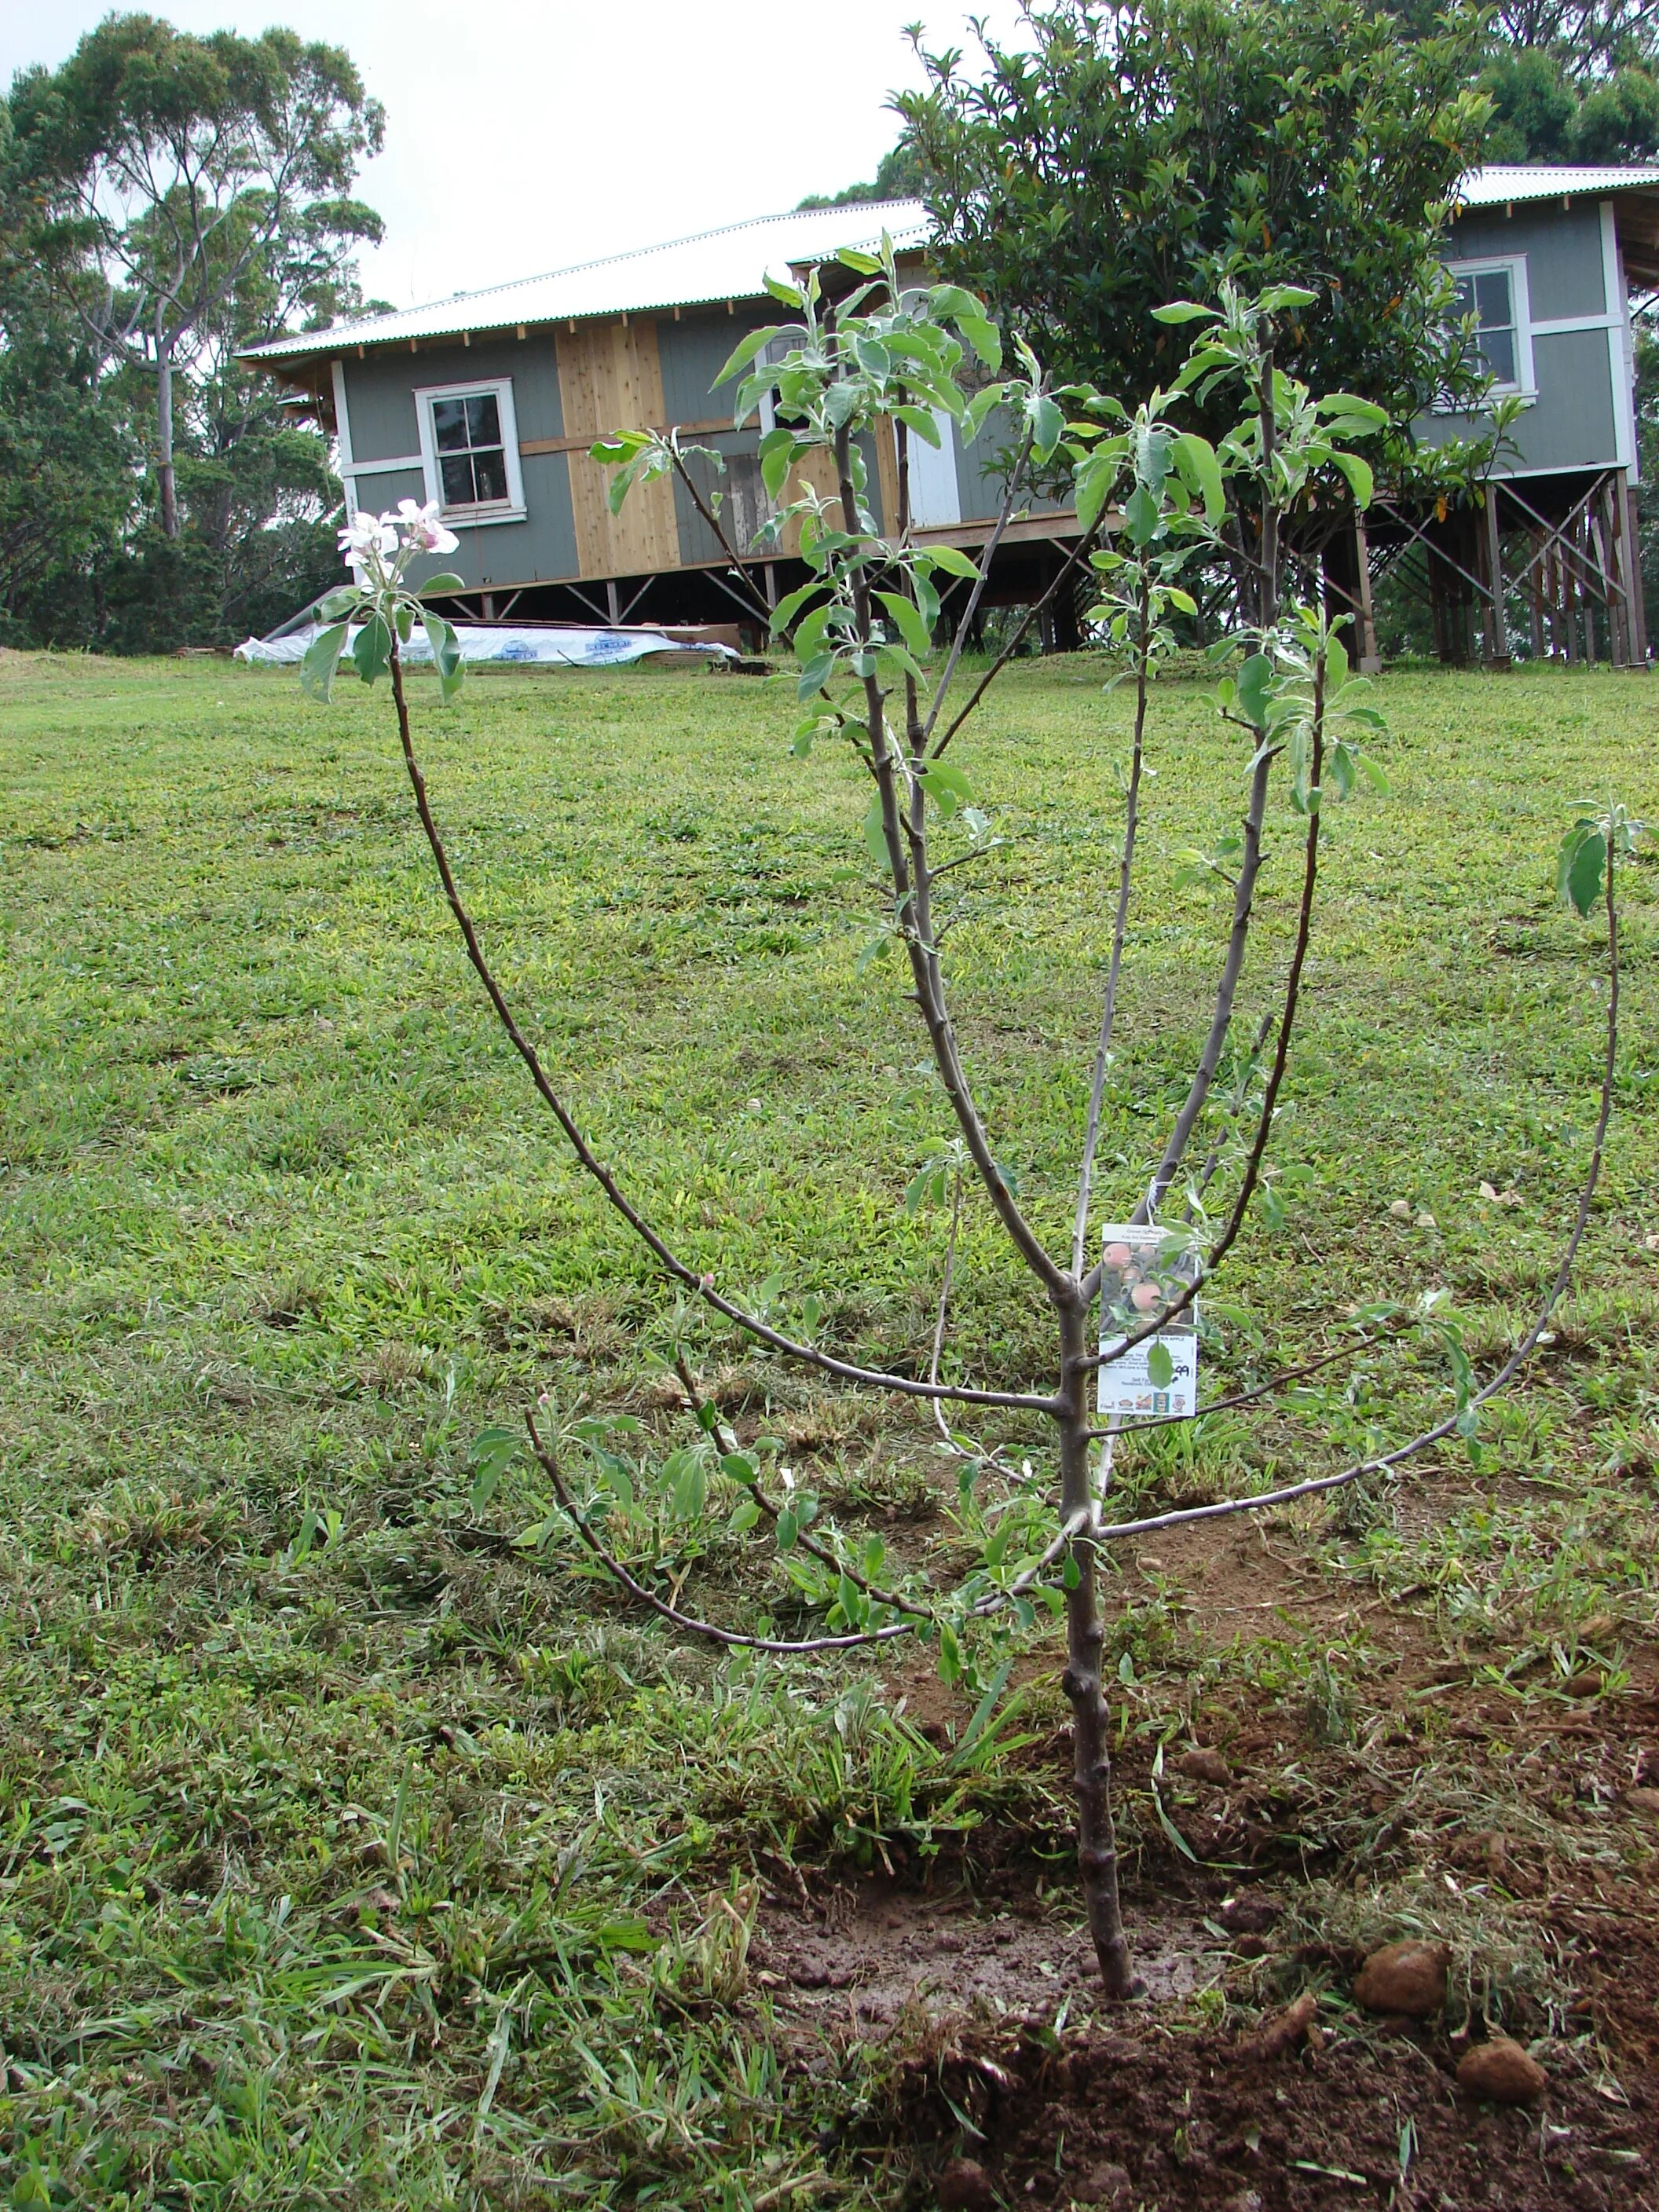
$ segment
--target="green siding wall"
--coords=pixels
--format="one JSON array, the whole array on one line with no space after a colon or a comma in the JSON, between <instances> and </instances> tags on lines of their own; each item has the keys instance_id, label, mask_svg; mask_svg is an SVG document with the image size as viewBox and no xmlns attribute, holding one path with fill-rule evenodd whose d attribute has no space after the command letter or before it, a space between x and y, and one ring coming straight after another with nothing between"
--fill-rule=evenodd
<instances>
[{"instance_id":1,"label":"green siding wall","mask_svg":"<svg viewBox=\"0 0 1659 2212\"><path fill-rule=\"evenodd\" d=\"M714 380L746 331L760 328L775 319L750 306L728 315L723 308L714 313L688 309L678 322L669 316L659 316L656 327L665 403L669 421L693 422L731 417L738 380L715 391Z\"/></svg>"},{"instance_id":2,"label":"green siding wall","mask_svg":"<svg viewBox=\"0 0 1659 2212\"><path fill-rule=\"evenodd\" d=\"M513 339L424 347L418 354L389 352L344 362L344 379L354 462L416 453L420 441L413 392L427 386L511 378L520 441L558 438L563 434L556 343L547 333L535 333L521 342ZM568 464L563 454L528 454L521 457L526 520L459 529L459 550L413 572L453 571L476 586L574 576L578 566ZM404 496L424 497L421 477L399 473L368 475L356 480L360 503L383 511Z\"/></svg>"},{"instance_id":3,"label":"green siding wall","mask_svg":"<svg viewBox=\"0 0 1659 2212\"><path fill-rule=\"evenodd\" d=\"M1558 204L1521 205L1511 218L1498 210L1484 210L1460 219L1452 226L1446 257L1450 260L1526 257L1531 314L1534 322L1602 314L1607 312L1599 204L1577 202L1565 210Z\"/></svg>"},{"instance_id":4,"label":"green siding wall","mask_svg":"<svg viewBox=\"0 0 1659 2212\"><path fill-rule=\"evenodd\" d=\"M1620 464L1617 374L1623 375L1620 333L1603 328L1533 334L1532 347L1536 398L1522 413L1510 435L1512 451L1499 459L1498 475L1616 466ZM1446 250L1449 261L1522 258L1526 264L1529 314L1533 325L1607 313L1600 205L1576 202L1565 210L1558 203L1522 204L1508 218L1501 210L1482 210L1454 223ZM1482 433L1484 421L1467 414L1434 414L1419 419L1418 435L1428 446Z\"/></svg>"}]
</instances>

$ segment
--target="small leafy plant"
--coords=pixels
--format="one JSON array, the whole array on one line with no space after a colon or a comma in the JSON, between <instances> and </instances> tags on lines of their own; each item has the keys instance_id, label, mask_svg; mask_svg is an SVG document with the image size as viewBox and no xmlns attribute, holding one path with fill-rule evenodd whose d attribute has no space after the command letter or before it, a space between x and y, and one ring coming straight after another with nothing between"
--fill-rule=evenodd
<instances>
[{"instance_id":1,"label":"small leafy plant","mask_svg":"<svg viewBox=\"0 0 1659 2212\"><path fill-rule=\"evenodd\" d=\"M904 284L887 242L772 290L789 319L747 335L718 381L737 376L739 426L771 402L759 459L774 512L755 546L732 545L720 506L674 431L622 430L593 450L615 467L614 506L638 483L675 476L721 540L738 583L792 536L808 574L776 607L756 610L796 658L793 754L843 746L866 782L861 840L881 882L860 975L896 957L925 1032L955 1134L909 1182L910 1206L951 1200L950 1238L928 1375L899 1374L838 1356L819 1341L819 1299L787 1300L781 1276L746 1297L684 1255L593 1150L498 982L459 889L414 750L402 657L421 623L447 700L463 675L454 635L405 580L410 556L453 545L430 508L356 522L342 538L360 580L330 601L304 679L325 697L345 648L365 682L389 671L407 774L447 899L493 1009L582 1168L654 1259L681 1303L676 1364L695 1427L665 1460L633 1421L585 1418L555 1438L529 1413L530 1447L553 1492L528 1543L576 1542L600 1571L665 1621L726 1648L789 1654L928 1640L947 1680L972 1674L983 1693L972 1735L984 1740L1016 1636L1063 1621L1082 1888L1105 1990L1121 1998L1136 1986L1120 1901L1098 1561L1103 1547L1157 1528L1287 1503L1387 1472L1451 1435L1474 1437L1481 1405L1519 1371L1566 1286L1601 1166L1617 1046L1616 867L1637 834L1620 810L1585 810L1563 846L1561 886L1580 914L1605 901L1611 982L1600 1115L1576 1223L1536 1320L1483 1383L1437 1292L1411 1311L1382 1303L1334 1324L1334 1343L1302 1364L1202 1409L1240 1408L1409 1334L1444 1358L1450 1407L1407 1442L1270 1492L1141 1514L1121 1511L1111 1482L1117 1419L1100 1425L1098 1375L1143 1346L1155 1388L1172 1379L1171 1334L1259 1212L1271 1233L1285 1203L1266 1176L1312 936L1325 807L1385 778L1372 754L1383 720L1324 607L1297 533L1314 507L1370 499L1372 471L1358 447L1390 428L1382 410L1344 392L1317 397L1274 364L1275 324L1311 296L1288 287L1161 310L1194 340L1173 381L1134 410L1085 386L1051 388L1035 356L960 287ZM974 872L1002 842L957 740L1040 605L951 714L965 648L1003 537L1035 488L1066 483L1082 535L1048 597L1086 578L1094 588L1088 619L1133 699L1111 938L1068 1233L1058 1252L1037 1224L978 1103L951 1010L945 944ZM1157 1254L1116 1320L1100 1313L1108 1256L1091 1260L1097 1157L1133 887L1154 683L1197 614L1191 572L1221 559L1246 579L1236 624L1212 653L1215 710L1238 738L1243 823L1192 864L1231 891L1208 1021L1181 1100L1120 1221L1154 1234ZM684 1343L685 1308L699 1306L781 1356L846 1385L927 1402L959 1474L950 1510L963 1568L952 1581L890 1559L880 1537L844 1532L771 1443L741 1447L706 1398ZM1054 1368L1026 1388L985 1388L941 1376L961 1209L975 1183L1022 1261L1053 1331ZM941 416L1005 453L1006 492L981 556L914 537L908 493L913 441L939 444ZM1243 1050L1233 1033L1274 794L1300 848L1292 945L1275 1001ZM775 1589L742 1626L704 1617L683 1601L688 1577L727 1546L763 1560ZM952 1428L945 1410L1015 1414L1047 1437L1018 1464ZM481 1437L472 1458L474 1507L486 1504L514 1450L510 1431ZM896 459L897 514L879 527L873 494L885 440ZM1237 421L1217 444L1189 426L1231 393ZM1127 1425L1156 1429L1192 1416L1156 1414Z\"/></svg>"}]
</instances>

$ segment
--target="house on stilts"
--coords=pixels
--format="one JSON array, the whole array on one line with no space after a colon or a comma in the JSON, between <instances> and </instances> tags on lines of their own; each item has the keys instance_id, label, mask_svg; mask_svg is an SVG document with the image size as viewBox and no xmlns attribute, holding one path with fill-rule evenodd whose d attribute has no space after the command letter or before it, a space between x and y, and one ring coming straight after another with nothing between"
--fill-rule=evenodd
<instances>
[{"instance_id":1,"label":"house on stilts","mask_svg":"<svg viewBox=\"0 0 1659 2212\"><path fill-rule=\"evenodd\" d=\"M335 436L349 509L436 499L461 548L442 562L465 580L450 611L471 621L704 624L745 617L750 602L684 486L666 480L636 488L619 515L608 508L608 471L588 456L593 441L622 427L667 426L720 453L727 535L745 550L770 512L755 450L764 423L733 430L728 387L710 388L743 332L777 319L763 281L891 235L904 273L925 276L927 215L918 200L799 210L399 312L275 340L244 356L283 380ZM1474 172L1462 186L1446 253L1497 389L1526 403L1480 503L1440 512L1382 501L1351 544L1327 558L1330 585L1354 611L1363 653L1374 653L1373 584L1383 570L1413 578L1426 591L1443 657L1504 661L1516 643L1528 652L1644 665L1647 651L1635 528L1636 447L1631 288L1659 288L1659 167L1504 167ZM909 483L915 537L983 549L1002 499L994 435L967 447L945 418L940 450L912 441ZM987 604L1030 604L1045 594L1078 544L1078 519L1068 507L1034 500L1001 537ZM744 563L772 603L802 580L797 547L789 537ZM890 529L898 508L894 441L877 439L868 459L878 523ZM1434 413L1418 425L1425 442L1479 431L1478 419Z\"/></svg>"}]
</instances>

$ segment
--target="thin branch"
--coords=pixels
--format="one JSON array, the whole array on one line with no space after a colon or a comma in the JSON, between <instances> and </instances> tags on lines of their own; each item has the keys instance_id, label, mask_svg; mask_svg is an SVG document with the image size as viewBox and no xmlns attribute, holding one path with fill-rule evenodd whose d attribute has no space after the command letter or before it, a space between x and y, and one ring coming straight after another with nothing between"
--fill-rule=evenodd
<instances>
[{"instance_id":1,"label":"thin branch","mask_svg":"<svg viewBox=\"0 0 1659 2212\"><path fill-rule=\"evenodd\" d=\"M1103 518L1081 537L1043 595L1029 609L999 656L980 680L970 697L933 748L932 758L941 757L957 732L969 718L989 688L1013 655L1033 623L1042 614L1080 562L1093 550L1103 527Z\"/></svg>"},{"instance_id":2,"label":"thin branch","mask_svg":"<svg viewBox=\"0 0 1659 2212\"><path fill-rule=\"evenodd\" d=\"M989 578L993 562L1014 511L1030 450L1031 438L1029 430L1012 468L1003 502L982 553L978 571L954 635L952 643L922 731L923 746L931 740Z\"/></svg>"},{"instance_id":3,"label":"thin branch","mask_svg":"<svg viewBox=\"0 0 1659 2212\"><path fill-rule=\"evenodd\" d=\"M960 1156L954 1163L951 1213L927 1379L938 1382L957 1246L962 1207L963 1178ZM944 1440L953 1450L957 1449L939 1402L933 1402L934 1419Z\"/></svg>"},{"instance_id":4,"label":"thin branch","mask_svg":"<svg viewBox=\"0 0 1659 2212\"><path fill-rule=\"evenodd\" d=\"M629 1199L614 1176L594 1154L516 1019L483 951L475 925L459 894L445 844L435 821L414 747L403 683L401 659L395 642L390 665L404 763L425 836L468 956L500 1022L544 1103L553 1113L581 1167L599 1186L607 1200L672 1277L716 1311L771 1348L839 1378L921 1398L939 1397L1046 1413L1054 1401L1032 1393L981 1391L955 1385L936 1385L842 1361L786 1335L716 1291L709 1277L684 1262Z\"/></svg>"},{"instance_id":5,"label":"thin branch","mask_svg":"<svg viewBox=\"0 0 1659 2212\"><path fill-rule=\"evenodd\" d=\"M1235 888L1233 920L1210 1029L1191 1085L1156 1171L1152 1185L1133 1217L1138 1223L1152 1219L1180 1163L1206 1098L1230 1028L1233 1005L1248 939L1255 887L1261 860L1261 830L1272 757L1264 730L1257 730L1258 751L1245 823L1244 852ZM1262 449L1262 554L1259 582L1261 626L1264 635L1278 618L1279 515L1273 496L1272 470L1275 437L1273 351L1264 351L1259 398L1259 416Z\"/></svg>"},{"instance_id":6,"label":"thin branch","mask_svg":"<svg viewBox=\"0 0 1659 2212\"><path fill-rule=\"evenodd\" d=\"M1259 746L1244 822L1243 854L1234 888L1233 916L1208 1033L1186 1097L1155 1172L1151 1189L1135 1210L1134 1221L1151 1220L1172 1180L1200 1115L1224 1048L1251 927L1255 889L1262 860L1262 831L1273 757L1264 742Z\"/></svg>"},{"instance_id":7,"label":"thin branch","mask_svg":"<svg viewBox=\"0 0 1659 2212\"><path fill-rule=\"evenodd\" d=\"M1073 1239L1072 1273L1080 1279L1085 1272L1091 1183L1111 1043L1129 905L1143 757L1150 662L1150 569L1143 558L1139 598L1139 632L1133 740L1118 893L1099 1037L1088 1105Z\"/></svg>"},{"instance_id":8,"label":"thin branch","mask_svg":"<svg viewBox=\"0 0 1659 2212\"><path fill-rule=\"evenodd\" d=\"M1018 1575L1006 1589L998 1589L986 1594L968 1609L973 1617L985 1619L1032 1587L1079 1535L1097 1533L1091 1507L1085 1507L1066 1516L1060 1528L1042 1553Z\"/></svg>"},{"instance_id":9,"label":"thin branch","mask_svg":"<svg viewBox=\"0 0 1659 2212\"><path fill-rule=\"evenodd\" d=\"M874 1583L803 1528L797 1531L796 1546L845 1578L871 1600L893 1610L922 1619L932 1619L932 1610ZM727 1425L725 1443L714 1433L720 1425L717 1413L702 1400L683 1352L676 1351L675 1367L699 1424L724 1449L734 1454L739 1449L738 1440ZM764 1518L775 1526L781 1510L765 1496L757 1480L739 1485L747 1491Z\"/></svg>"},{"instance_id":10,"label":"thin branch","mask_svg":"<svg viewBox=\"0 0 1659 2212\"><path fill-rule=\"evenodd\" d=\"M1310 807L1304 847L1304 873L1292 954L1287 975L1284 1007L1279 1023L1273 1062L1264 1092L1256 1129L1231 1212L1221 1235L1208 1254L1203 1274L1212 1279L1239 1234L1259 1177L1272 1127L1278 1095L1285 1073L1310 935L1317 877L1322 807L1319 789L1323 762L1325 657L1322 650L1316 661L1309 761ZM1091 1357L1083 1364L1092 1368L1113 1363L1187 1310L1199 1292L1196 1276L1170 1304L1120 1341L1110 1353ZM1093 1299L1103 1269L1097 1262L1083 1285L1085 1299Z\"/></svg>"},{"instance_id":11,"label":"thin branch","mask_svg":"<svg viewBox=\"0 0 1659 2212\"><path fill-rule=\"evenodd\" d=\"M1279 1371L1265 1382L1197 1407L1194 1413L1133 1418L1114 1429L1090 1431L1090 1441L1128 1437L1152 1429L1186 1424L1254 1403L1287 1386L1341 1361L1359 1357L1368 1351L1393 1344L1422 1323L1413 1317L1389 1332L1344 1345L1300 1365Z\"/></svg>"},{"instance_id":12,"label":"thin branch","mask_svg":"<svg viewBox=\"0 0 1659 2212\"><path fill-rule=\"evenodd\" d=\"M885 1642L915 1632L910 1621L889 1625L875 1630L805 1639L777 1639L743 1634L685 1613L650 1590L602 1543L570 1496L552 1453L543 1444L532 1413L526 1417L534 1453L554 1486L559 1503L588 1548L623 1588L674 1626L725 1646L760 1650L773 1654L796 1655L858 1648Z\"/></svg>"},{"instance_id":13,"label":"thin branch","mask_svg":"<svg viewBox=\"0 0 1659 2212\"><path fill-rule=\"evenodd\" d=\"M669 449L676 471L683 481L698 512L728 556L734 570L769 633L772 611L761 592L757 588L741 556L733 549L715 514L712 511L690 475L677 445L672 443Z\"/></svg>"},{"instance_id":14,"label":"thin branch","mask_svg":"<svg viewBox=\"0 0 1659 2212\"><path fill-rule=\"evenodd\" d=\"M895 758L889 740L883 691L874 669L874 631L868 581L860 566L853 574L852 589L859 641L871 664L864 682L867 731L881 810L884 840L918 1002L943 1084L974 1164L1009 1237L1031 1272L1052 1295L1066 1291L1068 1284L1023 1213L990 1148L988 1134L963 1068L944 994L942 969L931 941L926 837L919 782L907 769L908 795L918 803L912 808L901 808ZM835 436L839 496L845 522L858 513L852 477L851 433L844 424ZM1058 1401L1048 1399L1041 1409L1052 1412Z\"/></svg>"},{"instance_id":15,"label":"thin branch","mask_svg":"<svg viewBox=\"0 0 1659 2212\"><path fill-rule=\"evenodd\" d=\"M1188 1201L1183 1212L1183 1222L1190 1223L1221 1163L1224 1152L1218 1139L1209 1153L1195 1182L1189 1186ZM1259 1058L1274 1024L1275 1016L1271 1007L1261 1018L1247 1062L1247 1072ZM1233 1121L1243 1109L1244 1100L1240 1095L1229 1118Z\"/></svg>"},{"instance_id":16,"label":"thin branch","mask_svg":"<svg viewBox=\"0 0 1659 2212\"><path fill-rule=\"evenodd\" d=\"M1589 1165L1573 1226L1556 1273L1534 1322L1496 1376L1468 1401L1470 1407L1483 1405L1504 1389L1534 1352L1567 1287L1587 1227L1604 1158L1616 1076L1620 981L1617 913L1613 892L1613 856L1609 838L1604 898L1608 933L1608 1014L1601 1097ZM1346 1486L1370 1474L1385 1473L1455 1432L1465 1409L1462 1408L1397 1449L1355 1463L1331 1475L1314 1478L1249 1498L1237 1498L1103 1526L1097 1533L1100 1540L1112 1541L1200 1521L1266 1510Z\"/></svg>"}]
</instances>

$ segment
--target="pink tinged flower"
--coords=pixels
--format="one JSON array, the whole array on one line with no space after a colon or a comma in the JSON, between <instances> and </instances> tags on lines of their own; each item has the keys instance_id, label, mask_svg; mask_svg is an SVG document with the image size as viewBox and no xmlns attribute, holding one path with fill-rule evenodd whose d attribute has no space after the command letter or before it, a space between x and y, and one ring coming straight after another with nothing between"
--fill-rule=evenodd
<instances>
[{"instance_id":1,"label":"pink tinged flower","mask_svg":"<svg viewBox=\"0 0 1659 2212\"><path fill-rule=\"evenodd\" d=\"M418 550L437 553L447 553L458 548L459 539L441 523L438 501L428 501L423 507L410 498L400 501L395 520L405 544Z\"/></svg>"}]
</instances>

